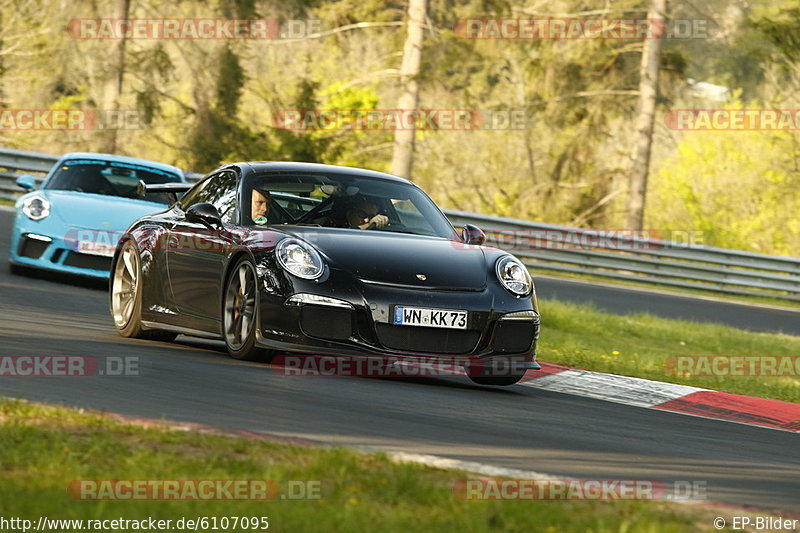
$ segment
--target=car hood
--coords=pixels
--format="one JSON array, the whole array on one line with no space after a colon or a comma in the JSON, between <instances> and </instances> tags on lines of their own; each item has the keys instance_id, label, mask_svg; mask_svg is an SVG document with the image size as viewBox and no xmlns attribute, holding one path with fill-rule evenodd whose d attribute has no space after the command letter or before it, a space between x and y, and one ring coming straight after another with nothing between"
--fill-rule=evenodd
<instances>
[{"instance_id":1,"label":"car hood","mask_svg":"<svg viewBox=\"0 0 800 533\"><path fill-rule=\"evenodd\" d=\"M282 230L315 246L325 258L331 267L347 271L364 281L428 288L459 290L481 290L486 287L487 271L487 261L481 248L441 238L387 232L309 227L298 227L290 230Z\"/></svg>"},{"instance_id":2,"label":"car hood","mask_svg":"<svg viewBox=\"0 0 800 533\"><path fill-rule=\"evenodd\" d=\"M71 191L45 190L37 192L47 197L51 204L51 212L65 224L71 227L120 231L127 229L133 221L143 216L165 210L167 205L137 199L85 193Z\"/></svg>"}]
</instances>

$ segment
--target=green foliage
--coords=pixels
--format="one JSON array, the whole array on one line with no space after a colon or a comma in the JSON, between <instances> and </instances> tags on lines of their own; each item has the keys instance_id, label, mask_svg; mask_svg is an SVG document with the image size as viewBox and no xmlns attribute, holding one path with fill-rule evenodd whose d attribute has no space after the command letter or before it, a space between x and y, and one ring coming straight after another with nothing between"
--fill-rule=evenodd
<instances>
[{"instance_id":1,"label":"green foliage","mask_svg":"<svg viewBox=\"0 0 800 533\"><path fill-rule=\"evenodd\" d=\"M218 111L231 117L235 116L237 112L245 81L244 71L237 56L228 46L221 51L219 74L217 78L217 96L216 98Z\"/></svg>"},{"instance_id":2,"label":"green foliage","mask_svg":"<svg viewBox=\"0 0 800 533\"><path fill-rule=\"evenodd\" d=\"M278 143L276 159L291 161L314 162L324 162L324 155L329 148L332 140L329 136L323 136L318 132L295 131L283 129L278 129L275 133ZM316 95L319 84L303 78L298 83L296 96L291 107L294 110L314 110L318 108L318 103Z\"/></svg>"},{"instance_id":3,"label":"green foliage","mask_svg":"<svg viewBox=\"0 0 800 533\"><path fill-rule=\"evenodd\" d=\"M599 227L622 227L635 117L641 42L608 39L566 40L465 39L453 30L461 18L552 16L596 9L579 0L524 5L504 0L429 0L422 57L420 108L469 110L474 113L524 111L524 127L460 131L418 131L413 178L443 206L557 223ZM394 132L320 128L296 131L278 129L272 117L286 109L390 110L397 105L407 2L398 0L216 0L212 2L185 0L171 4L143 0L131 3L131 18L192 18L215 17L313 20L316 30L337 30L326 37L290 41L232 40L132 40L128 42L121 109L138 109L144 128L117 132L121 152L167 161L199 173L236 158L314 161L389 170ZM708 19L710 38L670 39L663 46L658 116L671 107L714 107L720 103L687 98L685 77L725 85L756 107L800 108L799 0L756 0L746 5L710 0L702 6L670 2L672 19ZM3 51L0 97L8 108L29 109L68 105L101 109L105 97L103 90L115 40L78 40L66 33L60 3L0 0L8 5L0 24ZM667 178L653 175L654 189L648 200L651 219L661 227L686 224L690 209L696 225L715 232L716 243L800 255L792 224L772 224L748 204L724 206L723 201L746 202L744 195L706 197L715 188L661 183ZM723 169L747 152L748 183L783 221L795 206L785 186L773 183L766 170L775 170L792 184L794 145L785 134L735 132L724 142L696 141L703 135L666 134L657 126L652 169L677 167L684 174L699 164L709 177L718 172L695 161L695 142ZM104 131L0 131L0 142L8 146L60 152L102 147ZM615 0L607 4L610 16L643 17L649 2L641 0ZM85 17L104 17L114 9L113 0L76 0L73 7ZM781 164L777 170L759 163L759 155L744 145L761 147ZM681 198L681 210L659 198ZM746 217L733 223L731 211Z\"/></svg>"},{"instance_id":4,"label":"green foliage","mask_svg":"<svg viewBox=\"0 0 800 533\"><path fill-rule=\"evenodd\" d=\"M797 134L789 131L766 132L760 131L694 131L686 134L673 156L665 160L651 180L647 214L648 227L664 229L703 231L705 244L731 248L746 249L768 254L796 254L800 247L800 194L800 172L796 166L800 153Z\"/></svg>"}]
</instances>

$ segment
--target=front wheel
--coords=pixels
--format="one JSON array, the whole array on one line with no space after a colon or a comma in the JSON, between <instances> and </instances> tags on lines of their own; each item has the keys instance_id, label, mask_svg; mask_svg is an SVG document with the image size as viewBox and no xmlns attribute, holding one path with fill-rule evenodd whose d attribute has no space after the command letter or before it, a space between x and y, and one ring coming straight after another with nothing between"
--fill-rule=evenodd
<instances>
[{"instance_id":1,"label":"front wheel","mask_svg":"<svg viewBox=\"0 0 800 533\"><path fill-rule=\"evenodd\" d=\"M270 353L256 347L257 312L259 301L257 278L255 267L249 257L243 255L229 272L226 282L222 312L223 318L223 335L229 355L235 359L252 361L269 359Z\"/></svg>"},{"instance_id":2,"label":"front wheel","mask_svg":"<svg viewBox=\"0 0 800 533\"><path fill-rule=\"evenodd\" d=\"M157 330L144 330L141 323L142 296L141 275L141 262L135 243L131 240L127 240L123 245L111 274L110 285L110 303L111 313L118 331L122 336L136 338L166 341L171 341L178 337L175 333Z\"/></svg>"}]
</instances>

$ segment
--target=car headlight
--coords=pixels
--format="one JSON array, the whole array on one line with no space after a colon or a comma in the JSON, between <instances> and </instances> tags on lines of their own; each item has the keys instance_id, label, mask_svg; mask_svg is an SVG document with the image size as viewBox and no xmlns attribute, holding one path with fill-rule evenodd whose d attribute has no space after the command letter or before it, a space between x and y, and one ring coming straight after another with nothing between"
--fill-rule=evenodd
<instances>
[{"instance_id":1,"label":"car headlight","mask_svg":"<svg viewBox=\"0 0 800 533\"><path fill-rule=\"evenodd\" d=\"M276 256L279 263L286 271L298 277L305 279L316 279L322 275L324 268L324 264L322 259L318 252L310 245L300 240L291 238L286 238L279 242L276 247Z\"/></svg>"},{"instance_id":2,"label":"car headlight","mask_svg":"<svg viewBox=\"0 0 800 533\"><path fill-rule=\"evenodd\" d=\"M506 289L518 296L528 296L532 291L533 283L530 275L527 269L519 260L512 256L504 256L497 260L496 265L496 273L499 280Z\"/></svg>"},{"instance_id":3,"label":"car headlight","mask_svg":"<svg viewBox=\"0 0 800 533\"><path fill-rule=\"evenodd\" d=\"M27 217L33 220L40 220L45 218L50 215L50 202L42 196L36 195L25 198L23 201L22 211Z\"/></svg>"}]
</instances>

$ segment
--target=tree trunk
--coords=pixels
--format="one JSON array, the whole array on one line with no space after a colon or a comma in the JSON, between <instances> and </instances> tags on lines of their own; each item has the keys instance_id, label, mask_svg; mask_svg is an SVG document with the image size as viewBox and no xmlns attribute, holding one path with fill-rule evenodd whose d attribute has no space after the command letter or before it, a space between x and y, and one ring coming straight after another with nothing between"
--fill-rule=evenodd
<instances>
[{"instance_id":1,"label":"tree trunk","mask_svg":"<svg viewBox=\"0 0 800 533\"><path fill-rule=\"evenodd\" d=\"M638 116L636 122L636 136L630 185L627 223L628 229L643 229L644 213L652 140L658 84L660 53L662 41L666 28L666 0L653 0L648 17L659 37L645 40L641 62L640 75Z\"/></svg>"},{"instance_id":2,"label":"tree trunk","mask_svg":"<svg viewBox=\"0 0 800 533\"><path fill-rule=\"evenodd\" d=\"M398 112L403 116L416 109L419 101L419 87L417 79L420 70L421 52L423 40L423 26L425 21L427 0L409 0L408 17L408 28L404 47L401 71L401 83L404 89L397 103ZM395 131L394 146L390 173L411 179L415 136L415 125L412 121L412 127L408 128L401 125L406 120L401 120L398 127Z\"/></svg>"},{"instance_id":3,"label":"tree trunk","mask_svg":"<svg viewBox=\"0 0 800 533\"><path fill-rule=\"evenodd\" d=\"M103 139L101 143L101 151L109 153L115 153L117 149L117 127L121 121L118 117L123 86L123 80L125 69L125 51L127 39L123 37L116 44L111 61L110 76L105 85L103 99L105 109L100 112L104 115L102 119L110 126L109 130L103 132ZM130 6L130 0L116 0L115 7L115 19L128 19Z\"/></svg>"},{"instance_id":4,"label":"tree trunk","mask_svg":"<svg viewBox=\"0 0 800 533\"><path fill-rule=\"evenodd\" d=\"M3 36L1 32L4 27L3 14L3 10L0 10L0 109L5 108L4 77L5 74L3 49L4 45ZM3 8L6 6L2 6Z\"/></svg>"}]
</instances>

